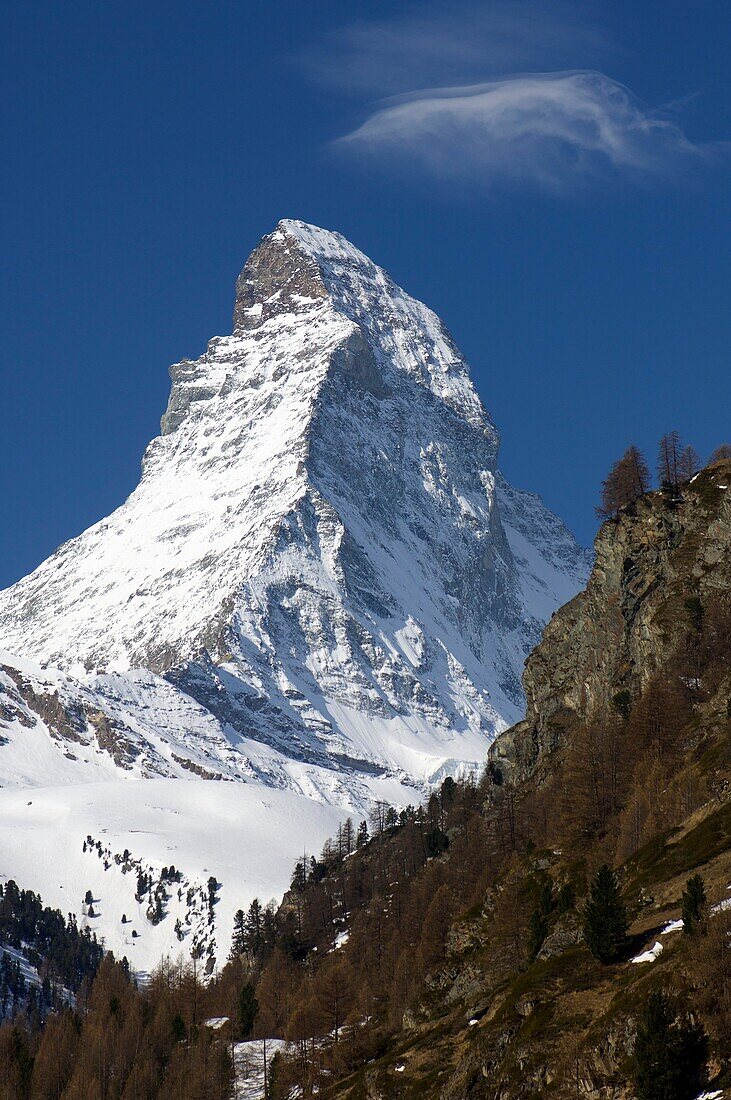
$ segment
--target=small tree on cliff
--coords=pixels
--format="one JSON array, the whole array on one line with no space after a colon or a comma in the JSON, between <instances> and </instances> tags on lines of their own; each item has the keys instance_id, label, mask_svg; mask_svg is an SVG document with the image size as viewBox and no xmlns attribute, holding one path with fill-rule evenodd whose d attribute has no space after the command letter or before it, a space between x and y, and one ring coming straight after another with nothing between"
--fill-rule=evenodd
<instances>
[{"instance_id":1,"label":"small tree on cliff","mask_svg":"<svg viewBox=\"0 0 731 1100\"><path fill-rule=\"evenodd\" d=\"M717 447L709 459L709 464L711 464L731 459L731 444L725 443Z\"/></svg>"},{"instance_id":2,"label":"small tree on cliff","mask_svg":"<svg viewBox=\"0 0 731 1100\"><path fill-rule=\"evenodd\" d=\"M681 908L684 934L693 934L702 923L705 916L707 901L704 880L698 873L688 879L681 898Z\"/></svg>"},{"instance_id":3,"label":"small tree on cliff","mask_svg":"<svg viewBox=\"0 0 731 1100\"><path fill-rule=\"evenodd\" d=\"M622 508L646 493L650 487L650 475L646 460L637 447L632 445L627 450L621 459L615 463L607 477L602 484L600 505L597 509L598 516L603 519L614 516Z\"/></svg>"},{"instance_id":4,"label":"small tree on cliff","mask_svg":"<svg viewBox=\"0 0 731 1100\"><path fill-rule=\"evenodd\" d=\"M681 479L680 466L680 461L683 448L679 433L675 429L661 438L658 449L658 465L657 469L659 482L662 488L676 492Z\"/></svg>"},{"instance_id":5,"label":"small tree on cliff","mask_svg":"<svg viewBox=\"0 0 731 1100\"><path fill-rule=\"evenodd\" d=\"M695 449L692 445L687 445L682 451L679 457L678 466L678 474L680 483L687 483L698 473L701 467L700 457Z\"/></svg>"}]
</instances>

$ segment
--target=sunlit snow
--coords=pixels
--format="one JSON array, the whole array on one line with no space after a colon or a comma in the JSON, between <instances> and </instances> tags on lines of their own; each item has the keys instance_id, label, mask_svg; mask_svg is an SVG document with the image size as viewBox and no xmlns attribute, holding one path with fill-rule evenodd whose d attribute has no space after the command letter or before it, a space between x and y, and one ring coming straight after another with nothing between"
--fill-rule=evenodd
<instances>
[{"instance_id":1,"label":"sunlit snow","mask_svg":"<svg viewBox=\"0 0 731 1100\"><path fill-rule=\"evenodd\" d=\"M446 777L480 770L493 737L522 714L522 663L552 612L582 586L589 558L537 497L509 487L496 468L499 435L470 381L467 365L440 320L340 235L288 220L262 241L239 278L234 333L211 340L203 356L171 367L173 386L161 433L146 449L140 483L125 502L0 596L0 754L0 873L41 892L45 902L76 913L140 970L148 969L164 950L188 952L194 940L210 966L220 965L228 948L233 913L256 894L267 900L287 887L292 861L305 849L314 854L347 814L362 818L377 798L404 806ZM133 881L143 865L158 874L171 863L181 872L157 924L145 916L154 899L135 902ZM80 904L87 888L101 899L90 919ZM203 900L210 875L220 884L209 913ZM102 856L81 852L87 834L102 846ZM112 858L129 848L124 875Z\"/></svg>"}]
</instances>

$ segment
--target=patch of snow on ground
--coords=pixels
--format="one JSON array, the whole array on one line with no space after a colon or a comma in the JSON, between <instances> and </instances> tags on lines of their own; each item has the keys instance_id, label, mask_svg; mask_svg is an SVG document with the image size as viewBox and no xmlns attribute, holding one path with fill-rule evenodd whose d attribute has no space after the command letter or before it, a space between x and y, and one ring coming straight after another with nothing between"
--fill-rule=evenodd
<instances>
[{"instance_id":1,"label":"patch of snow on ground","mask_svg":"<svg viewBox=\"0 0 731 1100\"><path fill-rule=\"evenodd\" d=\"M635 964L650 962L655 961L663 951L663 945L657 940L653 946L653 947L634 957L630 961Z\"/></svg>"},{"instance_id":2,"label":"patch of snow on ground","mask_svg":"<svg viewBox=\"0 0 731 1100\"><path fill-rule=\"evenodd\" d=\"M235 1100L264 1100L265 1094L264 1088L265 1080L264 1066L265 1062L265 1051L267 1067L277 1052L286 1052L288 1044L280 1039L269 1039L265 1040L252 1040L235 1044L234 1049L235 1089Z\"/></svg>"},{"instance_id":3,"label":"patch of snow on ground","mask_svg":"<svg viewBox=\"0 0 731 1100\"><path fill-rule=\"evenodd\" d=\"M731 908L731 897L724 899L711 907L711 914L716 914L720 912L725 911ZM731 891L731 886L727 888Z\"/></svg>"}]
</instances>

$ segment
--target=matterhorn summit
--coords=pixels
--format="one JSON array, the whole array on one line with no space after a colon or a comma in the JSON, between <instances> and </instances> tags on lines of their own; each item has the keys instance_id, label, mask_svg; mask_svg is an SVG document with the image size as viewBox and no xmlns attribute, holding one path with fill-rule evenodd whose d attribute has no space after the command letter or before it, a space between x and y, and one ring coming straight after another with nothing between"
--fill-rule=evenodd
<instances>
[{"instance_id":1,"label":"matterhorn summit","mask_svg":"<svg viewBox=\"0 0 731 1100\"><path fill-rule=\"evenodd\" d=\"M198 792L218 778L234 819L236 790L288 792L319 807L321 832L339 812L362 812L374 798L415 801L426 784L481 765L493 736L522 716L522 663L552 612L582 587L588 572L588 556L536 496L509 487L496 468L499 435L471 383L466 363L439 319L339 234L287 219L259 243L237 280L233 333L212 340L202 357L173 365L171 396L157 436L146 449L139 486L114 513L69 542L27 577L0 594L0 734L0 784L8 788L100 787L146 778L162 806L170 779ZM116 809L118 834L125 833L123 797ZM176 803L177 824L185 832L185 807ZM101 793L92 812L104 817Z\"/></svg>"}]
</instances>

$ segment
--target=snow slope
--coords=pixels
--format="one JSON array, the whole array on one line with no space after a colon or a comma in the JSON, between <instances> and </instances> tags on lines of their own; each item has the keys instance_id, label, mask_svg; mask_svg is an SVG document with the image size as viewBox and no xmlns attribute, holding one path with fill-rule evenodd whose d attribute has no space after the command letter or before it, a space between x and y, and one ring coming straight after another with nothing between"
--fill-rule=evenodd
<instances>
[{"instance_id":1,"label":"snow slope","mask_svg":"<svg viewBox=\"0 0 731 1100\"><path fill-rule=\"evenodd\" d=\"M79 914L81 927L88 925L120 957L126 955L137 972L148 973L167 952L189 952L194 944L202 950L203 964L212 956L221 966L228 950L234 912L257 896L266 901L279 896L288 884L297 851L319 852L324 837L334 832L344 816L336 807L321 805L288 792L268 789L249 783L214 784L206 781L135 780L38 788L33 790L0 791L0 828L3 874L40 893L46 905ZM148 899L136 901L138 866L156 876L171 863L182 875L181 882L168 884L164 918L154 926L147 917ZM213 876L219 884L210 921L208 880ZM89 836L102 844L103 857L93 845L83 847ZM93 894L92 917L83 901L89 889ZM129 860L118 864L113 857L129 851ZM181 940L174 933L175 920L181 920Z\"/></svg>"},{"instance_id":2,"label":"snow slope","mask_svg":"<svg viewBox=\"0 0 731 1100\"><path fill-rule=\"evenodd\" d=\"M440 320L339 234L284 220L254 250L237 281L233 334L212 340L203 356L171 367L172 391L159 436L146 449L140 482L126 502L0 595L0 644L8 650L0 680L0 824L0 870L20 878L12 860L45 844L31 814L18 817L20 790L39 787L65 829L75 829L73 805L83 807L84 828L99 836L107 821L115 845L130 835L136 816L151 817L145 859L185 858L196 881L213 860L204 843L187 843L198 827L184 811L188 791L209 790L212 810L196 804L224 868L233 867L217 827L217 804L240 806L242 832L269 841L273 829L255 822L263 792L278 791L288 867L263 880L243 851L237 817L230 838L238 855L236 890L281 891L302 836L316 846L344 812L363 813L375 797L406 803L446 775L480 767L491 739L522 714L522 663L552 611L582 587L589 557L537 497L511 488L497 470L498 433L471 384L467 366ZM56 848L57 889L77 891L83 867L75 850L66 862ZM104 900L98 926L119 946L111 914L129 892ZM171 918L147 932L146 962L161 949ZM38 877L23 883L50 897ZM3 844L11 824L19 839Z\"/></svg>"}]
</instances>

